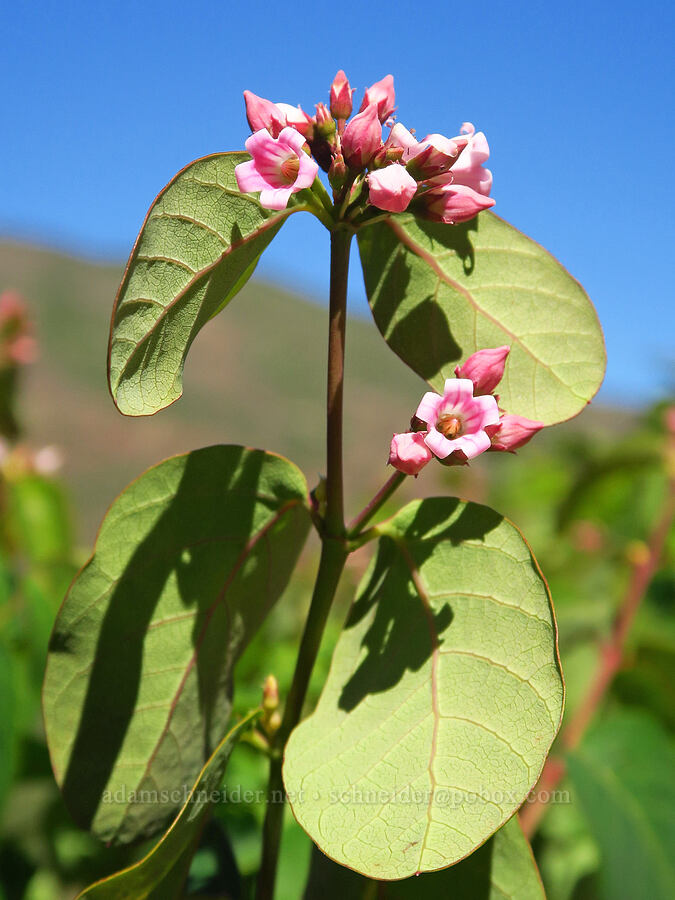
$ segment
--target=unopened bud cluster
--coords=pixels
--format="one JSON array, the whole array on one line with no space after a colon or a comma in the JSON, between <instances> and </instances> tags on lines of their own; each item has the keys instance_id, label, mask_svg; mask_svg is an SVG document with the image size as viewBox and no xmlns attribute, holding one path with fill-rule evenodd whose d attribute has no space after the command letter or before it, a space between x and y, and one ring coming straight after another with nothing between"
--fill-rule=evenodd
<instances>
[{"instance_id":1,"label":"unopened bud cluster","mask_svg":"<svg viewBox=\"0 0 675 900\"><path fill-rule=\"evenodd\" d=\"M464 123L458 136L448 138L440 134L430 134L418 141L413 133L392 118L395 108L394 76L388 75L366 89L357 114L352 117L354 92L343 70L337 73L330 88L329 105L317 103L315 116L311 116L298 107L268 101L248 91L244 92L248 121L254 133L245 144L253 159L236 167L236 176L241 191L261 191L261 204L274 209L286 208L290 195L312 185L320 168L327 172L336 202L358 214L368 206L395 213L411 208L418 214L439 222L454 224L473 218L477 213L494 205L490 196L493 175L483 165L490 155L485 134L476 131L471 123ZM390 128L385 139L383 126Z\"/></svg>"}]
</instances>

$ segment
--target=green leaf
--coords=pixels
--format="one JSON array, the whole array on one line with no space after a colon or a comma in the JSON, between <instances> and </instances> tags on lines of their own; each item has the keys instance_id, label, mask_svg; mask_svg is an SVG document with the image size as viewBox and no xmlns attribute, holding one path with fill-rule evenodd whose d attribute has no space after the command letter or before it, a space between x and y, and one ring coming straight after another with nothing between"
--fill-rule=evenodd
<instances>
[{"instance_id":1,"label":"green leaf","mask_svg":"<svg viewBox=\"0 0 675 900\"><path fill-rule=\"evenodd\" d=\"M233 666L286 585L310 527L306 483L299 469L279 456L235 446L215 446L170 459L143 473L112 505L102 524L93 557L76 578L58 616L50 646L43 695L46 730L55 774L73 818L103 840L124 842L154 834L172 819L198 772L224 734L230 717Z\"/></svg>"},{"instance_id":2,"label":"green leaf","mask_svg":"<svg viewBox=\"0 0 675 900\"><path fill-rule=\"evenodd\" d=\"M79 895L78 900L146 900L152 896L160 900L173 900L183 895L183 884L196 845L206 818L211 810L214 794L218 792L228 759L237 739L248 728L259 713L257 710L233 728L219 744L202 770L178 816L160 842L142 860L128 868L90 886Z\"/></svg>"},{"instance_id":3,"label":"green leaf","mask_svg":"<svg viewBox=\"0 0 675 900\"><path fill-rule=\"evenodd\" d=\"M509 344L511 348L503 381L499 385L500 404L506 411L550 424L575 416L596 393L602 381L605 365L605 351L602 333L594 309L583 289L548 252L492 213L481 213L476 219L462 225L451 226L419 220L410 215L394 216L359 231L358 238L366 290L377 326L392 349L410 367L439 391L445 378L452 377L455 365L478 349Z\"/></svg>"},{"instance_id":4,"label":"green leaf","mask_svg":"<svg viewBox=\"0 0 675 900\"><path fill-rule=\"evenodd\" d=\"M14 770L16 743L15 714L15 695L11 656L0 636L0 761L0 815L11 784Z\"/></svg>"},{"instance_id":5,"label":"green leaf","mask_svg":"<svg viewBox=\"0 0 675 900\"><path fill-rule=\"evenodd\" d=\"M336 864L315 848L313 853L310 874L304 900L342 900L347 897L351 900L383 900L417 900L422 896L427 900L502 900L506 897L516 900L544 900L544 892L530 848L515 816L501 828L494 836L467 859L444 871L395 882L375 882Z\"/></svg>"},{"instance_id":6,"label":"green leaf","mask_svg":"<svg viewBox=\"0 0 675 900\"><path fill-rule=\"evenodd\" d=\"M239 192L234 175L235 166L250 158L245 152L215 154L196 161L184 168L157 197L148 213L130 257L113 309L109 354L109 381L111 393L119 410L126 415L152 415L181 397L184 360L192 342L205 323L226 305L251 276L260 256L290 213L306 207L291 202L288 209L277 213L263 208L256 197Z\"/></svg>"},{"instance_id":7,"label":"green leaf","mask_svg":"<svg viewBox=\"0 0 675 900\"><path fill-rule=\"evenodd\" d=\"M675 896L675 868L671 851L675 843L675 830L672 813L675 803L675 785L672 778L673 760L673 743L662 728L648 715L632 712L621 712L596 725L577 750L568 756L568 770L578 798L601 851L602 861L601 875L604 897L619 900L640 897L667 898Z\"/></svg>"},{"instance_id":8,"label":"green leaf","mask_svg":"<svg viewBox=\"0 0 675 900\"><path fill-rule=\"evenodd\" d=\"M444 868L469 855L513 815L537 780L561 719L563 690L556 645L556 632L548 591L529 548L515 527L489 508L444 497L411 503L380 528L378 552L363 580L333 657L332 668L315 712L294 731L286 748L284 781L296 819L327 856L373 879L390 880Z\"/></svg>"}]
</instances>

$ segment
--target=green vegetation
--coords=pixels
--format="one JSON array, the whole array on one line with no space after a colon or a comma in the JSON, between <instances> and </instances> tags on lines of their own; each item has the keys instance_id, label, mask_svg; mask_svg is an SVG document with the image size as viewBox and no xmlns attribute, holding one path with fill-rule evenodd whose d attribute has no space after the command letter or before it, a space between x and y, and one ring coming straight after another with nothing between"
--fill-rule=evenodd
<instances>
[{"instance_id":1,"label":"green vegetation","mask_svg":"<svg viewBox=\"0 0 675 900\"><path fill-rule=\"evenodd\" d=\"M325 361L324 310L255 280L199 335L200 351L188 360L185 376L191 396L150 420L123 420L108 397L103 359L111 303L121 272L120 267L94 265L25 246L0 244L0 285L17 288L31 301L42 355L27 375L19 403L31 447L57 443L66 456L62 483L36 470L28 454L16 451L2 461L0 573L0 899L7 900L66 900L94 881L143 858L155 844L108 850L74 825L58 793L47 756L39 704L47 641L54 617L77 566L86 560L114 483L122 487L159 458L208 444L246 442L284 453L317 477L323 454L320 437L324 388L318 375ZM576 421L553 428L514 457L486 453L468 468L428 467L408 493L455 495L492 505L524 531L549 582L556 609L567 695L563 728L551 758L567 767L532 842L549 899L559 900L648 896L670 900L673 882L665 820L671 808L672 776L665 762L672 751L675 659L675 536L670 532L631 628L618 669L597 710L596 721L572 748L565 727L578 716L636 574L644 569L668 495L673 459L662 408L640 414L591 407ZM370 321L352 320L347 331L351 378L346 397L347 464L355 495L347 500L352 509L386 478L385 458L391 431L403 429L419 396L421 382L394 358ZM223 786L225 797L204 832L190 871L190 891L201 897L248 896L259 855L268 763L250 742L242 741L233 752ZM233 709L239 717L258 707L264 676L273 671L284 694L290 682L299 627L304 617L316 565L317 543L310 539L296 576L238 663ZM311 683L308 707L314 708L327 677L330 658L351 598L369 562L372 548L364 548L350 559ZM302 897L312 846L287 809L278 896L284 900ZM334 879L314 863L312 896L331 897L322 879ZM381 466L360 448L381 446ZM346 884L340 896L359 896L357 886ZM499 887L487 885L478 898L493 896ZM401 897L393 884L381 896ZM502 852L490 843L479 853ZM161 851L151 864L165 865ZM449 890L438 872L439 891Z\"/></svg>"}]
</instances>

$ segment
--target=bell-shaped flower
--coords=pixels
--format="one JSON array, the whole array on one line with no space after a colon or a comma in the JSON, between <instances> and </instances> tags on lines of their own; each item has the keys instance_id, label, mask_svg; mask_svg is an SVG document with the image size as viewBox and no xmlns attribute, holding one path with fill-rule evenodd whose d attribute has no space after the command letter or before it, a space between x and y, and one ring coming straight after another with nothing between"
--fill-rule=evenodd
<instances>
[{"instance_id":1,"label":"bell-shaped flower","mask_svg":"<svg viewBox=\"0 0 675 900\"><path fill-rule=\"evenodd\" d=\"M419 472L433 457L429 448L426 444L424 432L408 432L404 433L394 434L391 442L388 463L404 474L417 476Z\"/></svg>"},{"instance_id":2,"label":"bell-shaped flower","mask_svg":"<svg viewBox=\"0 0 675 900\"><path fill-rule=\"evenodd\" d=\"M397 163L393 163L387 167L373 171L367 176L370 203L377 208L392 212L402 212L407 208L417 189L417 181L407 172L405 167Z\"/></svg>"},{"instance_id":3,"label":"bell-shaped flower","mask_svg":"<svg viewBox=\"0 0 675 900\"><path fill-rule=\"evenodd\" d=\"M330 111L333 117L337 120L344 120L348 119L352 112L353 105L352 98L353 93L344 71L340 69L336 75L331 86L330 93Z\"/></svg>"},{"instance_id":4,"label":"bell-shaped flower","mask_svg":"<svg viewBox=\"0 0 675 900\"><path fill-rule=\"evenodd\" d=\"M430 189L422 194L421 198L428 218L448 224L455 224L473 219L480 211L490 208L495 205L495 201L465 185L460 184L446 183L452 171L432 180Z\"/></svg>"},{"instance_id":5,"label":"bell-shaped flower","mask_svg":"<svg viewBox=\"0 0 675 900\"><path fill-rule=\"evenodd\" d=\"M464 185L485 196L489 195L492 185L492 174L490 170L484 167L483 163L489 158L489 147L484 132L471 132L468 136L465 144L451 170L453 184L459 184ZM469 123L464 123L463 128L474 127ZM453 140L459 144L462 140L462 136Z\"/></svg>"},{"instance_id":6,"label":"bell-shaped flower","mask_svg":"<svg viewBox=\"0 0 675 900\"><path fill-rule=\"evenodd\" d=\"M468 378L473 382L475 395L492 394L503 377L506 360L511 348L507 344L496 348L482 349L468 357L464 364L455 368L455 375L459 378Z\"/></svg>"},{"instance_id":7,"label":"bell-shaped flower","mask_svg":"<svg viewBox=\"0 0 675 900\"><path fill-rule=\"evenodd\" d=\"M498 425L490 426L487 430L492 442L491 450L512 452L525 444L539 431L544 427L544 423L527 419L521 416L504 413L500 417Z\"/></svg>"},{"instance_id":8,"label":"bell-shaped flower","mask_svg":"<svg viewBox=\"0 0 675 900\"><path fill-rule=\"evenodd\" d=\"M425 444L439 459L445 459L452 454L458 452L468 460L491 448L491 440L485 428L499 423L499 412L495 398L491 396L475 396L472 380L460 378L446 379L443 396L433 392L426 392L414 416L426 424L428 430L424 438Z\"/></svg>"},{"instance_id":9,"label":"bell-shaped flower","mask_svg":"<svg viewBox=\"0 0 675 900\"><path fill-rule=\"evenodd\" d=\"M284 127L276 140L263 128L247 139L245 146L253 159L235 166L235 175L239 189L243 192L260 191L260 203L265 207L278 210L285 208L291 195L312 185L318 172L318 165L304 151L304 138L292 127Z\"/></svg>"},{"instance_id":10,"label":"bell-shaped flower","mask_svg":"<svg viewBox=\"0 0 675 900\"><path fill-rule=\"evenodd\" d=\"M369 164L382 143L382 129L377 113L377 109L373 104L352 118L347 124L342 139L342 151L347 164L353 169L362 170Z\"/></svg>"},{"instance_id":11,"label":"bell-shaped flower","mask_svg":"<svg viewBox=\"0 0 675 900\"><path fill-rule=\"evenodd\" d=\"M390 74L366 89L360 109L362 113L368 106L372 105L376 106L380 122L385 123L395 110L395 102L394 81L393 76Z\"/></svg>"}]
</instances>

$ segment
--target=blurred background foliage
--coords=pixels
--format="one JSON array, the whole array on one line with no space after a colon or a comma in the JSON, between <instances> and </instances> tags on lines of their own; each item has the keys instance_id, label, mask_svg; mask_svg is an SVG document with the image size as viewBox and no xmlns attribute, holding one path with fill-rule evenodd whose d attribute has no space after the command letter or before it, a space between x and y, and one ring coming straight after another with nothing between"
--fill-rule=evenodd
<instances>
[{"instance_id":1,"label":"blurred background foliage","mask_svg":"<svg viewBox=\"0 0 675 900\"><path fill-rule=\"evenodd\" d=\"M71 824L53 780L41 720L40 689L50 628L69 582L91 551L96 525L116 490L161 457L216 442L241 442L285 453L305 469L311 484L321 471L325 310L255 279L199 338L186 370L185 399L150 420L124 420L107 397L104 365L107 322L120 268L92 265L25 245L0 243L0 282L31 298L28 306L13 292L0 298L0 827L0 900L59 900L141 856L149 847L105 848ZM549 582L558 618L560 649L567 686L566 723L584 700L634 573L648 559L650 540L667 504L675 471L673 414L666 402L647 410L591 407L578 419L547 431L516 455L486 454L468 468L429 467L416 482L410 479L388 510L417 494L449 493L490 504L513 520L527 537ZM631 629L619 669L579 745L571 751L556 745L552 753L567 769L532 841L550 900L675 896L672 862L673 750L675 663L675 536L672 527ZM404 428L423 386L385 347L372 324L357 318L350 323L346 420L348 500L354 512L387 477L385 462L391 432ZM248 897L258 860L268 764L255 747L245 741L235 749L224 780L228 800L218 806L193 862L187 889L196 897ZM275 673L283 690L289 683L315 569L318 545L310 541L292 584L238 665L235 710L240 715L259 703L264 676ZM287 811L278 896L283 900L301 898L312 846ZM318 697L349 600L369 558L368 546L351 557L311 685L310 704Z\"/></svg>"}]
</instances>

